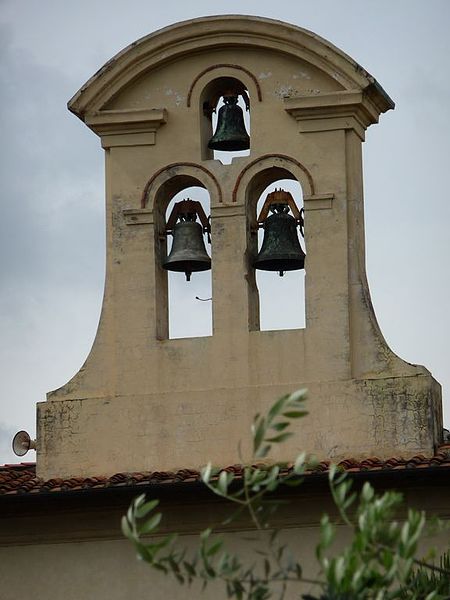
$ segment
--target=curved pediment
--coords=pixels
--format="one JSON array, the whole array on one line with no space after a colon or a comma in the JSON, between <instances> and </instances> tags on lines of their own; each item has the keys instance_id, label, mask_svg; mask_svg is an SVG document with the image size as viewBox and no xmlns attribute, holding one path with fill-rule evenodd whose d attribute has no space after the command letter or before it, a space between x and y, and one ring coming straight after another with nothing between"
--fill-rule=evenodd
<instances>
[{"instance_id":1,"label":"curved pediment","mask_svg":"<svg viewBox=\"0 0 450 600\"><path fill-rule=\"evenodd\" d=\"M283 22L254 16L220 15L221 16L204 17L175 24L144 37L125 48L103 66L75 95L68 104L70 110L85 121L85 115L97 113L105 109L123 107L114 105L115 100L132 87L134 83L173 64L193 57L210 56L212 62L217 53L232 52L236 56L247 51L261 58L261 78L264 78L264 57L269 54L283 56L286 61L295 61L310 68L312 74L304 76L310 80L318 79L313 92L363 91L369 95L380 113L393 107L393 102L371 75L352 59L329 42L309 31ZM185 89L180 97L183 102L188 98L190 89ZM148 108L165 108L160 105L153 105Z\"/></svg>"}]
</instances>

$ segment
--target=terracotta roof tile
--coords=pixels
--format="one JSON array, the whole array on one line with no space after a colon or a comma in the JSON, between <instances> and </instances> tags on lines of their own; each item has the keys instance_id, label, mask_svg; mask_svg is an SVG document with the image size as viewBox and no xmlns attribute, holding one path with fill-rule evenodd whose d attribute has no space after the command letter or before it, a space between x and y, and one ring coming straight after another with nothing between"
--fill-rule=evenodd
<instances>
[{"instance_id":1,"label":"terracotta roof tile","mask_svg":"<svg viewBox=\"0 0 450 600\"><path fill-rule=\"evenodd\" d=\"M108 477L104 476L88 477L53 478L46 481L36 477L36 467L34 463L19 463L0 466L0 496L24 495L73 491L82 492L86 490L94 490L110 488L124 488L155 484L194 483L201 480L200 472L192 469L182 469L175 472L167 472L155 471L131 473L118 473ZM434 456L428 458L422 455L418 455L407 459L395 457L385 460L381 460L375 457L357 460L351 458L340 461L339 465L343 470L350 473L367 472L380 472L432 469L448 469L450 474L450 443L440 447ZM330 461L322 461L310 469L306 475L311 476L327 472L330 465ZM238 477L242 475L243 467L239 465L233 465L222 469L233 473ZM293 465L289 465L280 471L285 474L291 470Z\"/></svg>"}]
</instances>

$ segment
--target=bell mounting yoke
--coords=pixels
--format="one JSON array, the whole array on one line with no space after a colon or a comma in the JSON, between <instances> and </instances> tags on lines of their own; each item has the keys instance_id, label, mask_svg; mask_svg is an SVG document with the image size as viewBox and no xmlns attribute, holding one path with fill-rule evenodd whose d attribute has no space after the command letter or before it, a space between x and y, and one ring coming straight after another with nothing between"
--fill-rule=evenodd
<instances>
[{"instance_id":1,"label":"bell mounting yoke","mask_svg":"<svg viewBox=\"0 0 450 600\"><path fill-rule=\"evenodd\" d=\"M211 228L209 219L206 215L200 202L188 198L176 203L175 204L167 221L165 231L166 234L172 234L175 226L178 220L197 220L190 218L198 216L203 228L203 232L210 234Z\"/></svg>"},{"instance_id":2,"label":"bell mounting yoke","mask_svg":"<svg viewBox=\"0 0 450 600\"><path fill-rule=\"evenodd\" d=\"M282 189L276 190L268 194L257 219L258 228L264 227L264 223L269 214L269 211L273 205L280 204L288 205L294 217L303 237L304 237L304 224L303 209L298 208L293 197L290 192L288 192Z\"/></svg>"},{"instance_id":3,"label":"bell mounting yoke","mask_svg":"<svg viewBox=\"0 0 450 600\"><path fill-rule=\"evenodd\" d=\"M208 100L206 100L203 106L203 113L211 120L213 112L216 112L218 103L221 98L242 96L247 112L250 108L250 99L247 91L244 85L239 80L229 77L224 77L219 80L218 85L214 91L210 96Z\"/></svg>"}]
</instances>

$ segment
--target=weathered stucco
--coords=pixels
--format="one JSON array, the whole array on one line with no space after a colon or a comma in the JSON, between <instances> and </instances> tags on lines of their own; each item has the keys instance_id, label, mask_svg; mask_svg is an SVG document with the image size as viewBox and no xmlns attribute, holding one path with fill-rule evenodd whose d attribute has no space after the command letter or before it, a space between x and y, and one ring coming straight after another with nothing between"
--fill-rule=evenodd
<instances>
[{"instance_id":1,"label":"weathered stucco","mask_svg":"<svg viewBox=\"0 0 450 600\"><path fill-rule=\"evenodd\" d=\"M129 598L148 600L183 600L187 598L220 599L227 597L223 585L211 583L203 594L195 585L189 588L179 585L172 577L163 575L136 559L134 548L121 534L119 523L132 497L132 492L119 495L110 490L96 496L85 492L62 498L53 493L49 497L17 498L3 498L0 520L0 597L4 600L32 599L37 600L99 600L122 600ZM227 549L236 552L250 564L255 562L254 547L260 547L258 536L246 515L242 515L231 524L216 526L234 511L231 505L202 490L185 490L183 483L177 492L173 489L168 499L164 485L148 494L162 498L163 519L160 533L178 532L180 545L194 552L198 543L198 533L210 525L216 525L215 530L222 535ZM317 570L314 548L319 536L318 524L323 513L327 512L333 521L339 521L328 490L325 477L319 485L316 478L315 483L307 481L283 498L288 500L277 513L273 526L284 529L280 536L301 563L305 577L317 577ZM445 477L419 482L419 474L412 469L415 478L404 487L406 478L398 477L395 487L405 492L408 507L416 507L448 521L449 515ZM333 551L340 551L352 536L346 526L338 525ZM423 544L437 548L438 555L448 547L448 531L431 539L427 538ZM297 600L300 592L312 591L312 586L295 584L286 596L287 600ZM422 544L418 555L426 552ZM387 486L393 486L392 476Z\"/></svg>"},{"instance_id":2,"label":"weathered stucco","mask_svg":"<svg viewBox=\"0 0 450 600\"><path fill-rule=\"evenodd\" d=\"M279 22L250 17L208 17L175 25L132 44L100 70L70 102L69 107L99 136L106 155L107 276L101 320L92 351L77 376L38 405L37 469L40 477L110 474L126 470L196 468L210 460L219 465L237 463L237 441L245 439L254 414L265 409L281 393L305 386L310 392L309 417L301 422L294 440L280 449L278 458L290 459L297 450L304 449L322 458L432 454L442 432L440 388L424 367L408 364L393 354L382 337L373 312L365 274L363 196L361 149L365 129L394 104L372 77L342 52L310 32ZM261 332L259 326L257 290L250 259L256 243L252 230L257 198L266 185L282 177L298 179L304 191L306 258L306 328L300 330ZM212 337L170 340L167 334L167 276L159 264L164 247L159 238L165 207L176 192L192 184L204 186L210 193L212 234L213 329ZM204 147L208 125L200 108L207 85L219 77L237 77L248 89L251 100L251 154L224 166Z\"/></svg>"}]
</instances>

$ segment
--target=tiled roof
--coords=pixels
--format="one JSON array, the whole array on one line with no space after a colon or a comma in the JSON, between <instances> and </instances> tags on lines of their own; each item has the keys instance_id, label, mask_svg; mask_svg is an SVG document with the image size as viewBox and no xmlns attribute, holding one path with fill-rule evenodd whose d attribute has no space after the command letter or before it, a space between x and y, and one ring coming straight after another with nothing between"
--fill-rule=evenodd
<instances>
[{"instance_id":1,"label":"tiled roof","mask_svg":"<svg viewBox=\"0 0 450 600\"><path fill-rule=\"evenodd\" d=\"M0 466L0 496L55 494L59 492L78 492L82 491L121 488L127 488L131 489L149 485L164 484L194 483L202 480L199 471L186 469L170 472L163 472L155 471L128 473L119 473L109 477L102 476L85 478L75 477L65 479L55 478L46 481L36 476L36 467L34 463L22 463ZM418 455L408 459L398 458L391 458L387 460L381 460L377 458L370 458L358 461L353 459L347 459L340 462L339 466L348 473L379 472L384 473L416 470L447 469L450 475L450 443L439 448L435 455L430 458ZM306 473L309 476L326 473L330 464L327 460L319 463ZM234 465L224 469L240 476L243 469L241 465ZM283 472L288 473L291 468L287 467Z\"/></svg>"}]
</instances>

